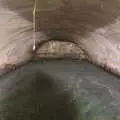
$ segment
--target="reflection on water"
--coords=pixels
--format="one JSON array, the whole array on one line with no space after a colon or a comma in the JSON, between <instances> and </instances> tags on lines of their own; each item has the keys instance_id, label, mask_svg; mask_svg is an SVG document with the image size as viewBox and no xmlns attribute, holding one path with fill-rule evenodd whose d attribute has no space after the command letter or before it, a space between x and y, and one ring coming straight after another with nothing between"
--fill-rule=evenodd
<instances>
[{"instance_id":1,"label":"reflection on water","mask_svg":"<svg viewBox=\"0 0 120 120\"><path fill-rule=\"evenodd\" d=\"M119 92L120 92L119 86L120 82L119 78L116 77L91 64L83 62L81 63L70 61L45 61L41 62L37 61L36 62L32 62L25 66L24 66L17 70L1 77L1 85L0 91L0 95L5 94L4 98L0 97L0 103L1 107L0 114L1 119L5 117L5 120L13 120L17 118L17 120L41 120L39 119L46 120L67 120L65 119L72 120L119 120L120 112L120 96Z\"/></svg>"}]
</instances>

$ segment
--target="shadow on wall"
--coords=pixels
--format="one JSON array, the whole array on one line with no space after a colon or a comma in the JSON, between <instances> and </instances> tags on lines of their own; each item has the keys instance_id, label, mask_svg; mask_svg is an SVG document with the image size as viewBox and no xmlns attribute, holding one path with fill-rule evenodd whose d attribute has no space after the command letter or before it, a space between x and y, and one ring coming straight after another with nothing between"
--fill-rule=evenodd
<instances>
[{"instance_id":1,"label":"shadow on wall","mask_svg":"<svg viewBox=\"0 0 120 120\"><path fill-rule=\"evenodd\" d=\"M89 2L88 1L80 0L75 0L75 2L73 3L68 1L67 5L66 2L61 0L62 2L61 7L56 9L53 13L53 11L48 11L39 13L36 13L39 18L35 18L37 19L37 28L39 32L39 29L47 30L50 29L50 31L54 31L56 28L56 26L61 28L58 30L62 30L66 29L68 32L72 30L72 34L73 33L79 32L77 33L82 36L86 36L89 32L96 30L98 28L103 27L110 24L119 16L120 16L120 4L118 0L103 0L105 1L99 0L93 0ZM34 0L4 0L3 3L3 5L7 6L10 10L12 10L20 14L21 16L22 17L32 22L33 14L32 9L33 11L33 8ZM37 2L37 6L38 10L40 10L43 4L41 0L36 0ZM46 6L48 5L47 1L45 1ZM59 34L54 32L53 32L53 34ZM72 3L72 8L71 6Z\"/></svg>"},{"instance_id":2,"label":"shadow on wall","mask_svg":"<svg viewBox=\"0 0 120 120\"><path fill-rule=\"evenodd\" d=\"M34 0L2 0L2 3L3 7L8 8L8 9L13 11L17 13L22 17L25 19L26 19L32 22L33 18L33 10Z\"/></svg>"},{"instance_id":3,"label":"shadow on wall","mask_svg":"<svg viewBox=\"0 0 120 120\"><path fill-rule=\"evenodd\" d=\"M77 114L77 110L75 101L71 101L71 95L67 92L63 91L61 87L61 83L57 83L57 79L55 82L53 78L40 71L31 70L31 71L22 70L18 70L10 73L4 77L2 77L1 82L4 83L4 82L7 84L4 84L4 89L2 89L3 93L5 92L5 95L9 95L8 96L1 100L0 103L0 119L11 120L19 120L17 119L24 120L72 120L76 120ZM13 77L12 78L12 79L9 78Z\"/></svg>"}]
</instances>

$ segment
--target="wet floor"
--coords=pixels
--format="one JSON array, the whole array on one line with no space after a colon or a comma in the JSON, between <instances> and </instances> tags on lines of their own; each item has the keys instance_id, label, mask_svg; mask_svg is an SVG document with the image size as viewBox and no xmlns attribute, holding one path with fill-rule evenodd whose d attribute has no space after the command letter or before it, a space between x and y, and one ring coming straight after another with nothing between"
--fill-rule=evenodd
<instances>
[{"instance_id":1,"label":"wet floor","mask_svg":"<svg viewBox=\"0 0 120 120\"><path fill-rule=\"evenodd\" d=\"M47 61L37 62L39 61L29 63L29 64L22 67L18 70L15 71L15 77L17 74L21 74L27 73L28 70L31 70L31 73L37 71L41 70L50 75L56 79L54 81L57 87L61 90L64 95L57 95L53 97L50 88L48 90L48 86L47 83L41 82L40 84L40 88L41 86L47 90L45 91L43 90L41 94L40 93L40 97L42 93L42 100L48 101L50 101L46 103L42 102L41 104L44 104L45 108L40 108L42 109L42 113L41 117L45 120L57 120L62 119L79 120L83 119L84 120L120 120L120 78L117 77L109 73L104 71L103 69L96 67L96 66L86 62L81 62L71 61L65 60L67 61L55 61L49 60L51 61ZM4 79L9 79L11 74L12 73L8 73L7 77L4 77ZM68 100L63 100L63 98L67 99ZM68 98L68 95L65 94L70 94ZM35 89L34 86L33 89Z\"/></svg>"}]
</instances>

